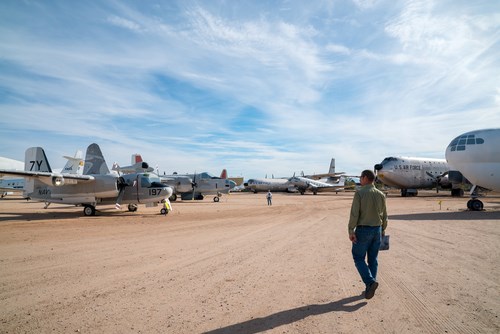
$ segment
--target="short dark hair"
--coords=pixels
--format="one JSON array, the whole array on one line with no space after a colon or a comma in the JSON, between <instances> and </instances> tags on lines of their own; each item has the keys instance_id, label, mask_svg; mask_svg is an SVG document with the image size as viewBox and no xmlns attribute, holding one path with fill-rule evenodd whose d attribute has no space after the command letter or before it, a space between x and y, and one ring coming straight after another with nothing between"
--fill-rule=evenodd
<instances>
[{"instance_id":1,"label":"short dark hair","mask_svg":"<svg viewBox=\"0 0 500 334\"><path fill-rule=\"evenodd\" d=\"M364 170L363 172L362 170L361 177L365 177L368 178L369 181L372 182L375 180L375 175L373 171L371 170Z\"/></svg>"}]
</instances>

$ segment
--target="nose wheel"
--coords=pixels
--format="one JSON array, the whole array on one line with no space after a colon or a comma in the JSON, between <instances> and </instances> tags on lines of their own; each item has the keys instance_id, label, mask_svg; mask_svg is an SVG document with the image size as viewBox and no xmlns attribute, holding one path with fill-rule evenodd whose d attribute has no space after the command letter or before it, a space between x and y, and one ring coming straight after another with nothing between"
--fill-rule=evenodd
<instances>
[{"instance_id":1,"label":"nose wheel","mask_svg":"<svg viewBox=\"0 0 500 334\"><path fill-rule=\"evenodd\" d=\"M484 208L482 201L481 201L478 199L472 199L467 202L467 208L472 211L479 211L483 210L483 206Z\"/></svg>"}]
</instances>

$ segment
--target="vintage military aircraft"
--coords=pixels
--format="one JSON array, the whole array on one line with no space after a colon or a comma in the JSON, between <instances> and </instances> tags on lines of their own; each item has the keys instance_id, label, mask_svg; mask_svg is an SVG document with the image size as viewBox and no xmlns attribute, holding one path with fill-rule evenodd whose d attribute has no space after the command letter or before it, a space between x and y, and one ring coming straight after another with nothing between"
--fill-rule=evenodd
<instances>
[{"instance_id":1,"label":"vintage military aircraft","mask_svg":"<svg viewBox=\"0 0 500 334\"><path fill-rule=\"evenodd\" d=\"M137 154L132 154L131 159L131 165L127 166L120 166L115 162L113 165L112 170L117 172L119 174L124 173L149 172L153 172L154 168L150 167L148 163L143 161L142 157L141 155L136 153Z\"/></svg>"},{"instance_id":2,"label":"vintage military aircraft","mask_svg":"<svg viewBox=\"0 0 500 334\"><path fill-rule=\"evenodd\" d=\"M227 179L227 171L224 169L221 174L221 177L214 176L206 172L190 174L183 174L161 175L160 178L161 182L173 188L173 195L169 198L174 202L180 195L182 200L201 200L205 197L203 196L212 194L215 195L213 199L214 202L219 202L220 198L224 193L226 194L237 185L234 181Z\"/></svg>"},{"instance_id":3,"label":"vintage military aircraft","mask_svg":"<svg viewBox=\"0 0 500 334\"><path fill-rule=\"evenodd\" d=\"M458 171L470 181L473 185L471 192L471 199L467 202L467 206L470 210L479 211L483 209L483 203L478 198L477 188L495 191L500 191L500 128L494 129L485 129L472 131L462 134L451 141L446 150L446 159L451 167L452 171Z\"/></svg>"},{"instance_id":4,"label":"vintage military aircraft","mask_svg":"<svg viewBox=\"0 0 500 334\"><path fill-rule=\"evenodd\" d=\"M46 202L46 209L50 203L57 203L84 206L84 215L89 216L95 215L95 205L114 204L116 208L120 209L122 204L128 204L128 211L137 211L137 204L145 204L154 206L161 202L167 201L172 194L172 189L160 183L159 178L149 173L133 173L120 176L116 174L111 174L98 145L94 143L87 148L83 175L53 172L50 166L44 151L41 147L32 147L27 149L25 155L25 171L0 169L0 175L20 176L25 178L24 196L39 201ZM162 206L162 213L166 213L166 208Z\"/></svg>"},{"instance_id":5,"label":"vintage military aircraft","mask_svg":"<svg viewBox=\"0 0 500 334\"><path fill-rule=\"evenodd\" d=\"M413 196L418 195L418 189L425 189L440 188L449 189L453 186L448 177L449 167L445 159L439 159L416 157L399 157L387 157L380 163L375 165L374 168L377 175L377 180L388 186L400 189L402 197ZM460 188L452 189L452 195L456 196L460 196Z\"/></svg>"},{"instance_id":6,"label":"vintage military aircraft","mask_svg":"<svg viewBox=\"0 0 500 334\"><path fill-rule=\"evenodd\" d=\"M24 178L12 177L5 176L7 177L0 177L0 197L2 198L9 194L16 192L22 192L24 187ZM24 162L2 157L0 157L0 169L23 170L24 166Z\"/></svg>"},{"instance_id":7,"label":"vintage military aircraft","mask_svg":"<svg viewBox=\"0 0 500 334\"><path fill-rule=\"evenodd\" d=\"M305 175L302 171L301 176L295 176L295 172L292 177L274 178L258 178L250 179L244 183L244 188L255 193L260 192L265 192L269 190L273 192L285 192L294 193L299 192L303 194L307 191L312 191L314 195L321 191L337 191L344 187L344 178L342 178L342 183L339 183L344 172L335 172L335 159L332 157L330 164L328 173L307 175Z\"/></svg>"},{"instance_id":8,"label":"vintage military aircraft","mask_svg":"<svg viewBox=\"0 0 500 334\"><path fill-rule=\"evenodd\" d=\"M24 187L25 181L23 177L0 177L0 195L2 198L8 194L14 192L24 192ZM70 174L74 174L83 175L83 169L84 161L82 158L82 151L77 150L74 157L66 156L62 156L68 160L66 164L63 168L58 170L54 170L54 172L62 172ZM24 162L1 157L0 158L0 169L7 169L14 170L12 169L23 171L24 169Z\"/></svg>"},{"instance_id":9,"label":"vintage military aircraft","mask_svg":"<svg viewBox=\"0 0 500 334\"><path fill-rule=\"evenodd\" d=\"M289 178L253 178L245 182L244 185L245 189L251 191L255 193L260 192L265 192L269 191L274 192L297 192L296 186L291 182L290 182Z\"/></svg>"},{"instance_id":10,"label":"vintage military aircraft","mask_svg":"<svg viewBox=\"0 0 500 334\"><path fill-rule=\"evenodd\" d=\"M303 195L307 191L311 191L315 196L319 192L337 192L345 189L345 176L340 176L339 180L335 183L329 183L301 176L292 176L288 181L293 184L299 193Z\"/></svg>"}]
</instances>

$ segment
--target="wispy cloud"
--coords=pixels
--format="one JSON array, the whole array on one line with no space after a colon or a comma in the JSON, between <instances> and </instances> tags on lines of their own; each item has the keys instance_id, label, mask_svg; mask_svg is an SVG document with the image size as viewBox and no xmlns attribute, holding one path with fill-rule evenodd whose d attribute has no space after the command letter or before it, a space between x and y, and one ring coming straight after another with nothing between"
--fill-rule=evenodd
<instances>
[{"instance_id":1,"label":"wispy cloud","mask_svg":"<svg viewBox=\"0 0 500 334\"><path fill-rule=\"evenodd\" d=\"M0 134L3 144L0 155L21 160L28 146L45 146L55 166L64 164L62 157L95 142L99 143L109 161L128 162L131 153L141 152L145 159L167 171L207 170L217 174L223 166L246 177L290 174L297 171L320 172L327 169L330 158L336 157L338 169L353 173L379 162L386 156L398 154L443 157L445 147L459 132L500 125L499 47L498 6L486 1L478 4L435 1L406 1L395 4L372 0L341 3L281 1L266 3L160 1L154 4L129 2L61 3L4 2L0 4Z\"/></svg>"}]
</instances>

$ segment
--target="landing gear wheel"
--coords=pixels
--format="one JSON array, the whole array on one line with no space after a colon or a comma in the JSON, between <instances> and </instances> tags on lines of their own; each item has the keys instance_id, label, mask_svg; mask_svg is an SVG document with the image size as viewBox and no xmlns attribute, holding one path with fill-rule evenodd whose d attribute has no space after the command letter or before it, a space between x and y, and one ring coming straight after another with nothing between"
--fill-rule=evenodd
<instances>
[{"instance_id":1,"label":"landing gear wheel","mask_svg":"<svg viewBox=\"0 0 500 334\"><path fill-rule=\"evenodd\" d=\"M169 211L165 208L162 208L160 211L161 214L163 215L167 215Z\"/></svg>"},{"instance_id":2,"label":"landing gear wheel","mask_svg":"<svg viewBox=\"0 0 500 334\"><path fill-rule=\"evenodd\" d=\"M214 202L219 202L219 200L220 200L218 196L215 196L213 199Z\"/></svg>"},{"instance_id":3,"label":"landing gear wheel","mask_svg":"<svg viewBox=\"0 0 500 334\"><path fill-rule=\"evenodd\" d=\"M176 202L177 196L176 194L172 194L169 198L169 200L174 202L175 200Z\"/></svg>"},{"instance_id":4,"label":"landing gear wheel","mask_svg":"<svg viewBox=\"0 0 500 334\"><path fill-rule=\"evenodd\" d=\"M90 205L85 205L83 211L84 215L87 216L94 216L95 214L95 207Z\"/></svg>"},{"instance_id":5,"label":"landing gear wheel","mask_svg":"<svg viewBox=\"0 0 500 334\"><path fill-rule=\"evenodd\" d=\"M476 199L475 199L471 202L470 206L473 211L479 211L483 210L483 204L480 200Z\"/></svg>"},{"instance_id":6,"label":"landing gear wheel","mask_svg":"<svg viewBox=\"0 0 500 334\"><path fill-rule=\"evenodd\" d=\"M131 212L133 212L137 211L137 207L138 209L137 205L133 204L129 204L128 206L128 210Z\"/></svg>"}]
</instances>

